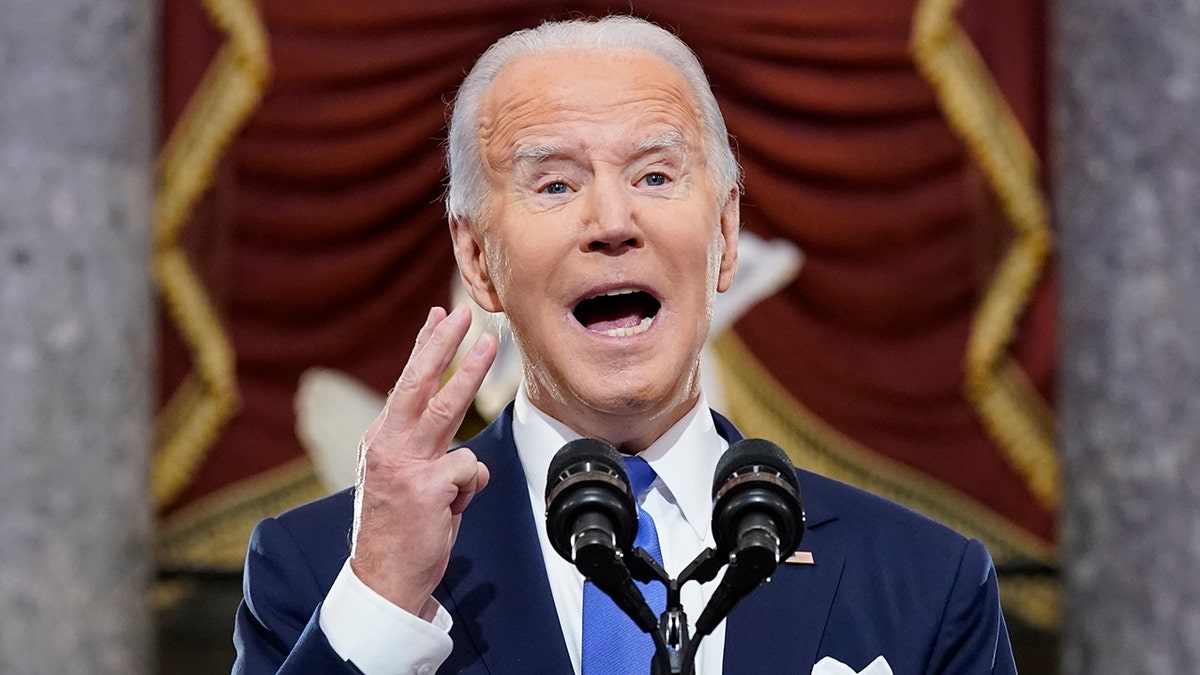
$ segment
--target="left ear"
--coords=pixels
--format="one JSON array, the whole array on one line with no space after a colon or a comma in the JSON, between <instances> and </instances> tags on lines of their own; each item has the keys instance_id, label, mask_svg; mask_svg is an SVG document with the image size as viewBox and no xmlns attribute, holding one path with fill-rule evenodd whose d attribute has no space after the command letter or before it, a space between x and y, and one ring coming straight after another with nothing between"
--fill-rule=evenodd
<instances>
[{"instance_id":1,"label":"left ear","mask_svg":"<svg viewBox=\"0 0 1200 675\"><path fill-rule=\"evenodd\" d=\"M475 302L486 311L494 313L503 311L496 289L491 277L481 236L472 225L453 218L449 222L455 255L462 281L468 293Z\"/></svg>"},{"instance_id":2,"label":"left ear","mask_svg":"<svg viewBox=\"0 0 1200 675\"><path fill-rule=\"evenodd\" d=\"M738 236L740 228L740 190L735 186L731 191L722 210L720 218L720 228L723 245L717 289L718 292L725 292L730 286L734 278L737 266L738 244Z\"/></svg>"}]
</instances>

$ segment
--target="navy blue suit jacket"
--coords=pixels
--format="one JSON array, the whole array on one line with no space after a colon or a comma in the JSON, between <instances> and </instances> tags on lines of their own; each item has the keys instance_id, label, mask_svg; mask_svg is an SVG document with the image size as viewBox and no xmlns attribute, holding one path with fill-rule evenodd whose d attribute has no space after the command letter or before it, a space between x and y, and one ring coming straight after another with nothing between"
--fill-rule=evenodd
<instances>
[{"instance_id":1,"label":"navy blue suit jacket","mask_svg":"<svg viewBox=\"0 0 1200 675\"><path fill-rule=\"evenodd\" d=\"M802 470L798 472L808 525L800 549L812 552L814 565L786 564L738 605L727 620L724 672L730 675L781 673L808 675L816 661L828 655L859 671L882 654L896 675L947 673L1016 673L1000 605L994 567L983 545L903 507L844 484ZM438 672L501 675L530 674L569 675L572 671L554 607L527 494L526 481L511 435L511 408L468 445L491 470L491 482L467 508L444 579L433 595L453 615L453 653ZM349 489L261 522L252 534L244 575L244 599L238 611L234 639L238 652L235 673L357 673L333 651L318 624L319 606L349 554L353 496ZM742 437L728 421L714 413L718 430L731 444Z\"/></svg>"}]
</instances>

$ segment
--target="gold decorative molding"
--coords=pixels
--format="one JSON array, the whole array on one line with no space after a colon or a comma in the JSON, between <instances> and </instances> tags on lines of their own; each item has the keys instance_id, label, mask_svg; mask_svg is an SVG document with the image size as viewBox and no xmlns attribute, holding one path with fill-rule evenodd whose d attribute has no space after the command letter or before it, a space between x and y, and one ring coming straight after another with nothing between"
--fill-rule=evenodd
<instances>
[{"instance_id":1,"label":"gold decorative molding","mask_svg":"<svg viewBox=\"0 0 1200 675\"><path fill-rule=\"evenodd\" d=\"M1030 563L1053 568L1057 560L1056 547L1029 533L975 500L913 468L873 451L828 425L788 392L762 365L735 334L729 331L713 341L727 414L746 435L775 439L798 466L904 504L984 543L999 564ZM1005 582L1003 596L1005 607L1021 616L1027 623L1052 631L1061 611L1061 595L1055 579L1023 579L1018 583Z\"/></svg>"},{"instance_id":2,"label":"gold decorative molding","mask_svg":"<svg viewBox=\"0 0 1200 675\"><path fill-rule=\"evenodd\" d=\"M726 410L733 421L748 435L775 439L789 454L797 466L833 479L851 484L906 505L942 522L968 536L980 539L998 560L1023 559L1052 564L1056 557L1055 547L1012 523L968 496L917 470L870 449L827 424L783 387L763 366L734 332L726 332L713 341Z\"/></svg>"},{"instance_id":3,"label":"gold decorative molding","mask_svg":"<svg viewBox=\"0 0 1200 675\"><path fill-rule=\"evenodd\" d=\"M206 0L202 3L211 21L226 37L158 157L155 202L155 236L152 271L167 312L191 353L194 370L173 395L156 420L155 447L151 473L151 495L159 508L169 503L190 482L206 452L237 408L237 394L234 351L207 293L179 244L179 235L200 197L211 186L217 165L235 135L260 101L269 81L270 63L265 30L253 0Z\"/></svg>"},{"instance_id":4,"label":"gold decorative molding","mask_svg":"<svg viewBox=\"0 0 1200 675\"><path fill-rule=\"evenodd\" d=\"M326 495L328 491L318 478L309 459L303 458L282 465L220 490L186 506L160 524L156 545L156 558L160 566L189 569L193 568L234 571L242 568L251 531L260 520Z\"/></svg>"},{"instance_id":5,"label":"gold decorative molding","mask_svg":"<svg viewBox=\"0 0 1200 675\"><path fill-rule=\"evenodd\" d=\"M975 313L965 359L966 394L983 419L985 427L1041 504L1053 511L1061 502L1059 464L1055 449L1053 413L1007 352L1019 319L1028 304L1052 247L1048 205L1038 183L1038 158L983 61L955 17L961 0L920 0L914 16L911 49L917 69L931 85L948 123L966 144L1013 229L1013 239Z\"/></svg>"},{"instance_id":6,"label":"gold decorative molding","mask_svg":"<svg viewBox=\"0 0 1200 675\"><path fill-rule=\"evenodd\" d=\"M1057 633L1062 625L1063 599L1061 584L1058 579L1045 577L1031 578L1023 578L1010 576L1003 579L1000 585L1001 604L1006 613L1010 612L1018 616L1028 625L1047 633Z\"/></svg>"}]
</instances>

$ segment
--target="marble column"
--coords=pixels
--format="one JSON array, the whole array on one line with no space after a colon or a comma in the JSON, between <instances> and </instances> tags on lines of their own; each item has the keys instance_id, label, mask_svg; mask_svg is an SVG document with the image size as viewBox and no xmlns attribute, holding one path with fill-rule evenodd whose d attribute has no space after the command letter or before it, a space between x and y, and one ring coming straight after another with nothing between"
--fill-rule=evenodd
<instances>
[{"instance_id":1,"label":"marble column","mask_svg":"<svg viewBox=\"0 0 1200 675\"><path fill-rule=\"evenodd\" d=\"M153 368L152 293L148 274L152 160L155 143L157 4L144 0L5 0L0 5L0 673L146 673L151 665L148 593L151 571L146 475Z\"/></svg>"},{"instance_id":2,"label":"marble column","mask_svg":"<svg viewBox=\"0 0 1200 675\"><path fill-rule=\"evenodd\" d=\"M1200 673L1200 0L1059 0L1053 10L1055 205L1062 276L1059 410L1065 486L1062 526L1066 600L1062 671L1068 675Z\"/></svg>"}]
</instances>

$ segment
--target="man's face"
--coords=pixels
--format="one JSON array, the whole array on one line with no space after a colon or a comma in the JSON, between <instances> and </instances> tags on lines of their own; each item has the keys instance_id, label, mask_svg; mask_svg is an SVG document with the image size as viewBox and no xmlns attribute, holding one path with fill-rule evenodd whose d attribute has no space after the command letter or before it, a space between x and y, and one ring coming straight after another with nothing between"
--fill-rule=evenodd
<instances>
[{"instance_id":1,"label":"man's face","mask_svg":"<svg viewBox=\"0 0 1200 675\"><path fill-rule=\"evenodd\" d=\"M489 189L486 217L472 229L455 224L456 249L474 298L489 311L505 311L525 358L526 380L534 405L581 432L641 450L692 407L698 394L698 356L708 331L715 292L727 289L735 270L738 209L737 193L717 194L704 151L702 129L689 85L663 58L641 51L566 51L517 58L501 72L484 97L478 133Z\"/></svg>"}]
</instances>

